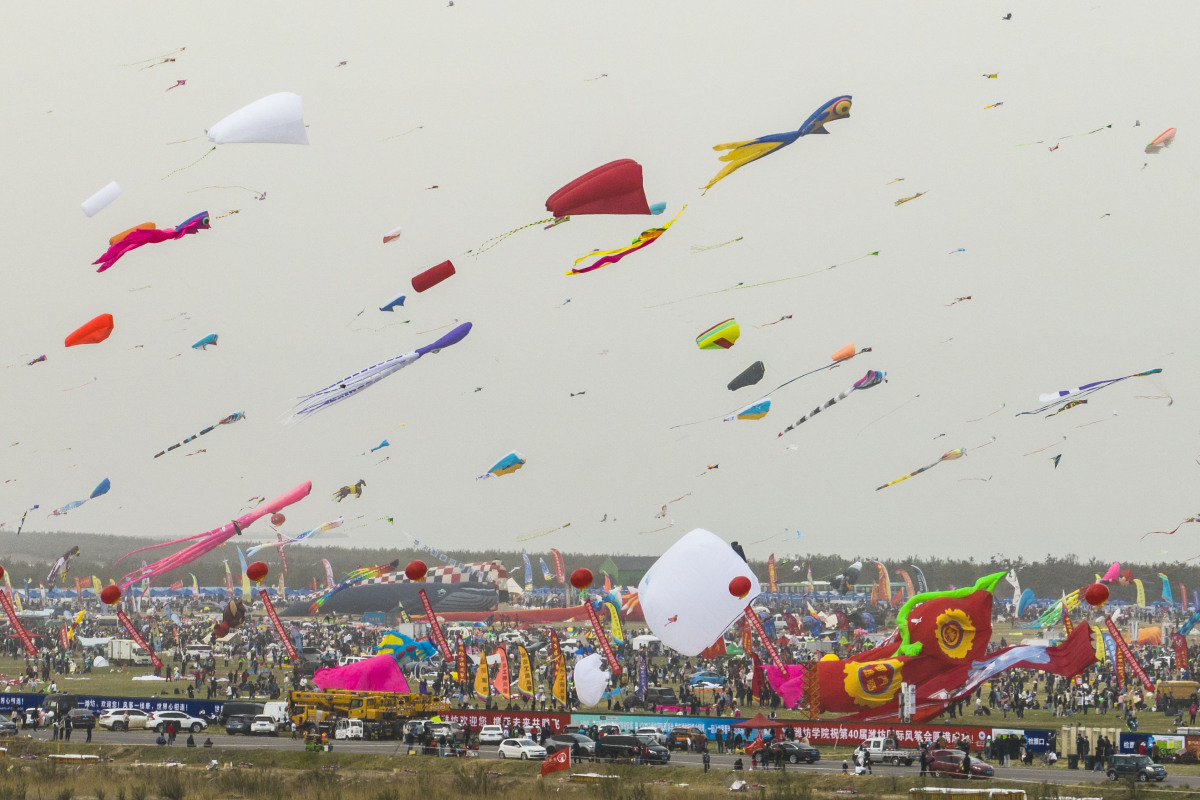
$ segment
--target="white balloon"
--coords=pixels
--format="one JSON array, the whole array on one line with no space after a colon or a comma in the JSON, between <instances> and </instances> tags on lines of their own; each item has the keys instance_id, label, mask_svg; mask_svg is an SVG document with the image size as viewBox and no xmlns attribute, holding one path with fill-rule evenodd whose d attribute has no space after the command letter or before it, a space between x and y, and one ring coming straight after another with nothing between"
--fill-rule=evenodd
<instances>
[{"instance_id":1,"label":"white balloon","mask_svg":"<svg viewBox=\"0 0 1200 800\"><path fill-rule=\"evenodd\" d=\"M667 646L687 656L694 656L715 642L761 592L758 579L743 560L724 540L707 530L695 529L684 536L662 555L645 574L638 587L638 597L650 630ZM739 575L750 580L750 593L739 599L728 592L728 584Z\"/></svg>"},{"instance_id":2,"label":"white balloon","mask_svg":"<svg viewBox=\"0 0 1200 800\"><path fill-rule=\"evenodd\" d=\"M302 101L299 95L289 92L280 92L260 99L242 108L213 125L207 132L208 139L217 144L240 143L255 143L308 144L303 117Z\"/></svg>"},{"instance_id":3,"label":"white balloon","mask_svg":"<svg viewBox=\"0 0 1200 800\"><path fill-rule=\"evenodd\" d=\"M81 205L82 210L89 218L98 213L117 198L121 193L121 188L115 181L109 183L86 200Z\"/></svg>"},{"instance_id":4,"label":"white balloon","mask_svg":"<svg viewBox=\"0 0 1200 800\"><path fill-rule=\"evenodd\" d=\"M600 654L593 653L580 660L574 667L574 679L576 694L583 706L595 706L601 699L609 683L610 673L602 669L602 658Z\"/></svg>"}]
</instances>

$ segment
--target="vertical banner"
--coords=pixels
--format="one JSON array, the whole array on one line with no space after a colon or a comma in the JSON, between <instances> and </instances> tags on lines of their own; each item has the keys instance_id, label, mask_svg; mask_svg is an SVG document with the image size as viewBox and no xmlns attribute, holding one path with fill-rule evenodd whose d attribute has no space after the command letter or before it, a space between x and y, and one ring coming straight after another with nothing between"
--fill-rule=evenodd
<instances>
[{"instance_id":1,"label":"vertical banner","mask_svg":"<svg viewBox=\"0 0 1200 800\"><path fill-rule=\"evenodd\" d=\"M259 593L264 605L265 611L288 655L293 665L299 664L300 660L298 652L284 628L270 599L266 588L260 588Z\"/></svg>"},{"instance_id":2,"label":"vertical banner","mask_svg":"<svg viewBox=\"0 0 1200 800\"><path fill-rule=\"evenodd\" d=\"M102 584L97 576L93 575L92 578L92 588L95 593L97 600L99 597L99 595L102 590Z\"/></svg>"},{"instance_id":3,"label":"vertical banner","mask_svg":"<svg viewBox=\"0 0 1200 800\"><path fill-rule=\"evenodd\" d=\"M1180 589L1180 593L1181 611L1186 614L1188 611L1188 598L1185 586L1181 581L1179 585Z\"/></svg>"},{"instance_id":4,"label":"vertical banner","mask_svg":"<svg viewBox=\"0 0 1200 800\"><path fill-rule=\"evenodd\" d=\"M609 640L602 627L593 605L585 600L584 607L593 627L594 632L601 646L604 655L609 665L612 674L614 678L620 675L622 671L610 644Z\"/></svg>"},{"instance_id":5,"label":"vertical banner","mask_svg":"<svg viewBox=\"0 0 1200 800\"><path fill-rule=\"evenodd\" d=\"M556 549L551 549L550 552L554 567L555 579L560 584L566 584L565 567L561 552Z\"/></svg>"},{"instance_id":6,"label":"vertical banner","mask_svg":"<svg viewBox=\"0 0 1200 800\"><path fill-rule=\"evenodd\" d=\"M786 673L787 671L783 662L777 650L768 637L756 612L749 606L745 610L745 617L757 633L765 648L773 664L782 670Z\"/></svg>"},{"instance_id":7,"label":"vertical banner","mask_svg":"<svg viewBox=\"0 0 1200 800\"><path fill-rule=\"evenodd\" d=\"M518 645L518 673L517 688L518 692L522 698L529 699L533 699L533 683L530 659L527 651L524 646Z\"/></svg>"},{"instance_id":8,"label":"vertical banner","mask_svg":"<svg viewBox=\"0 0 1200 800\"><path fill-rule=\"evenodd\" d=\"M227 559L224 563L226 575L226 588L228 596L231 598L233 597L233 585L232 576Z\"/></svg>"},{"instance_id":9,"label":"vertical banner","mask_svg":"<svg viewBox=\"0 0 1200 800\"><path fill-rule=\"evenodd\" d=\"M402 623L410 623L411 619L408 613L404 608L402 602L398 602L398 610L399 618Z\"/></svg>"},{"instance_id":10,"label":"vertical banner","mask_svg":"<svg viewBox=\"0 0 1200 800\"><path fill-rule=\"evenodd\" d=\"M533 588L533 578L532 565L528 555L526 554L522 554L524 569L524 587L526 591L531 591Z\"/></svg>"},{"instance_id":11,"label":"vertical banner","mask_svg":"<svg viewBox=\"0 0 1200 800\"><path fill-rule=\"evenodd\" d=\"M1120 648L1115 648L1115 665L1114 670L1117 677L1118 687L1119 691L1124 692L1126 687L1126 674L1125 661L1122 652Z\"/></svg>"},{"instance_id":12,"label":"vertical banner","mask_svg":"<svg viewBox=\"0 0 1200 800\"><path fill-rule=\"evenodd\" d=\"M32 640L28 632L21 624L17 616L8 593L0 591L0 605L2 605L11 625L23 644L28 655L35 658L38 656L37 648L33 645Z\"/></svg>"},{"instance_id":13,"label":"vertical banner","mask_svg":"<svg viewBox=\"0 0 1200 800\"><path fill-rule=\"evenodd\" d=\"M624 644L625 638L620 621L618 612L616 607L611 601L605 603L604 606L609 611L610 621L610 630L613 640L620 644Z\"/></svg>"},{"instance_id":14,"label":"vertical banner","mask_svg":"<svg viewBox=\"0 0 1200 800\"><path fill-rule=\"evenodd\" d=\"M245 556L240 547L236 547L240 563L241 583L242 592L241 596L244 602L249 602L251 594L250 580L247 574L248 564Z\"/></svg>"},{"instance_id":15,"label":"vertical banner","mask_svg":"<svg viewBox=\"0 0 1200 800\"><path fill-rule=\"evenodd\" d=\"M1155 687L1146 674L1110 617L1106 615L1105 623L1116 645L1118 652L1123 658L1127 666L1141 682L1146 691L1155 692Z\"/></svg>"},{"instance_id":16,"label":"vertical banner","mask_svg":"<svg viewBox=\"0 0 1200 800\"><path fill-rule=\"evenodd\" d=\"M288 571L288 567L286 558L286 554L284 546L284 540L281 532L276 531L278 545L277 548L281 558L282 566L282 572L285 576Z\"/></svg>"},{"instance_id":17,"label":"vertical banner","mask_svg":"<svg viewBox=\"0 0 1200 800\"><path fill-rule=\"evenodd\" d=\"M1136 605L1139 607L1145 607L1146 603L1145 589L1141 580L1135 578L1133 582L1134 582L1136 589Z\"/></svg>"},{"instance_id":18,"label":"vertical banner","mask_svg":"<svg viewBox=\"0 0 1200 800\"><path fill-rule=\"evenodd\" d=\"M438 647L445 661L449 661L455 656L451 652L424 588L421 588L418 593L425 612L427 622L430 627L430 632L434 642Z\"/></svg>"},{"instance_id":19,"label":"vertical banner","mask_svg":"<svg viewBox=\"0 0 1200 800\"><path fill-rule=\"evenodd\" d=\"M762 664L756 653L751 653L752 663L751 695L756 703L761 703L761 698L763 686L763 673Z\"/></svg>"},{"instance_id":20,"label":"vertical banner","mask_svg":"<svg viewBox=\"0 0 1200 800\"><path fill-rule=\"evenodd\" d=\"M492 655L499 657L496 676L493 680L492 685L493 689L504 699L511 699L511 694L507 653L505 647L501 646L496 648Z\"/></svg>"},{"instance_id":21,"label":"vertical banner","mask_svg":"<svg viewBox=\"0 0 1200 800\"><path fill-rule=\"evenodd\" d=\"M1178 632L1173 632L1170 636L1171 642L1173 646L1175 655L1175 670L1188 669L1189 663L1186 638ZM1189 679L1191 676L1189 669Z\"/></svg>"},{"instance_id":22,"label":"vertical banner","mask_svg":"<svg viewBox=\"0 0 1200 800\"><path fill-rule=\"evenodd\" d=\"M68 638L68 633L66 624L65 623L60 627L59 636L59 642L60 646L64 651L70 649L70 642Z\"/></svg>"},{"instance_id":23,"label":"vertical banner","mask_svg":"<svg viewBox=\"0 0 1200 800\"><path fill-rule=\"evenodd\" d=\"M86 578L76 577L74 579L77 596L77 600L82 601L82 589L90 585L90 581Z\"/></svg>"},{"instance_id":24,"label":"vertical banner","mask_svg":"<svg viewBox=\"0 0 1200 800\"><path fill-rule=\"evenodd\" d=\"M490 688L488 667L485 652L481 651L479 664L477 666L474 681L473 691L476 698L486 702L490 699Z\"/></svg>"},{"instance_id":25,"label":"vertical banner","mask_svg":"<svg viewBox=\"0 0 1200 800\"><path fill-rule=\"evenodd\" d=\"M458 635L456 643L456 649L455 668L459 684L466 684L469 672L469 664L465 647L462 641L461 635Z\"/></svg>"},{"instance_id":26,"label":"vertical banner","mask_svg":"<svg viewBox=\"0 0 1200 800\"><path fill-rule=\"evenodd\" d=\"M160 671L163 667L162 661L141 635L132 622L126 615L123 610L118 608L116 614L118 620L130 635L133 641L149 653L153 666Z\"/></svg>"},{"instance_id":27,"label":"vertical banner","mask_svg":"<svg viewBox=\"0 0 1200 800\"><path fill-rule=\"evenodd\" d=\"M561 649L556 631L551 628L548 629L551 651L551 657L554 674L551 694L565 709L567 705L565 659Z\"/></svg>"},{"instance_id":28,"label":"vertical banner","mask_svg":"<svg viewBox=\"0 0 1200 800\"><path fill-rule=\"evenodd\" d=\"M1072 621L1068 610L1065 604L1062 607L1062 620L1065 633L1068 637L1074 630L1074 625Z\"/></svg>"},{"instance_id":29,"label":"vertical banner","mask_svg":"<svg viewBox=\"0 0 1200 800\"><path fill-rule=\"evenodd\" d=\"M551 572L544 559L544 558L539 557L539 563L543 576L544 582L548 583L552 578Z\"/></svg>"},{"instance_id":30,"label":"vertical banner","mask_svg":"<svg viewBox=\"0 0 1200 800\"><path fill-rule=\"evenodd\" d=\"M321 559L325 570L326 580L327 581L326 586L327 589L332 589L336 584L331 564L327 559Z\"/></svg>"},{"instance_id":31,"label":"vertical banner","mask_svg":"<svg viewBox=\"0 0 1200 800\"><path fill-rule=\"evenodd\" d=\"M774 553L771 553L767 562L768 585L770 593L778 593L778 588L776 562Z\"/></svg>"},{"instance_id":32,"label":"vertical banner","mask_svg":"<svg viewBox=\"0 0 1200 800\"><path fill-rule=\"evenodd\" d=\"M639 657L637 675L637 692L638 696L644 699L648 686L648 669L644 658Z\"/></svg>"},{"instance_id":33,"label":"vertical banner","mask_svg":"<svg viewBox=\"0 0 1200 800\"><path fill-rule=\"evenodd\" d=\"M200 595L197 578L194 574L188 573L192 579L192 591L194 598L199 599Z\"/></svg>"}]
</instances>

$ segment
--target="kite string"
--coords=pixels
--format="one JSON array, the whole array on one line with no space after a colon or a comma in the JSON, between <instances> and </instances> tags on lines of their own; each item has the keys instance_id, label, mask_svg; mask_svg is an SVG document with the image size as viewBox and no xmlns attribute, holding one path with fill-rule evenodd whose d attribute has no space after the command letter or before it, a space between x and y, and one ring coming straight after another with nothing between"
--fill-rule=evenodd
<instances>
[{"instance_id":1,"label":"kite string","mask_svg":"<svg viewBox=\"0 0 1200 800\"><path fill-rule=\"evenodd\" d=\"M188 169L201 161L217 149L215 145L212 148L199 158L189 164L174 170L159 180L164 181L178 172Z\"/></svg>"},{"instance_id":2,"label":"kite string","mask_svg":"<svg viewBox=\"0 0 1200 800\"><path fill-rule=\"evenodd\" d=\"M473 251L467 251L467 254L476 257L498 245L511 236L523 230L534 226L552 222L559 218L553 217L529 223L513 229L503 234L488 239L481 243L480 248Z\"/></svg>"}]
</instances>

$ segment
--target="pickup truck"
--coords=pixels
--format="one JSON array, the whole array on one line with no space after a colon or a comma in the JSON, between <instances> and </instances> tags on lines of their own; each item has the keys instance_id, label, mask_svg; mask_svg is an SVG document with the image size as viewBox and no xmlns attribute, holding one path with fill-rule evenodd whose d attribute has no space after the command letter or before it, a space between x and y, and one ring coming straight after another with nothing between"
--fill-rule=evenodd
<instances>
[{"instance_id":1,"label":"pickup truck","mask_svg":"<svg viewBox=\"0 0 1200 800\"><path fill-rule=\"evenodd\" d=\"M919 758L920 754L918 749L904 749L899 747L895 739L891 738L872 738L863 741L860 746L868 752L873 763L890 763L896 765L911 765Z\"/></svg>"}]
</instances>

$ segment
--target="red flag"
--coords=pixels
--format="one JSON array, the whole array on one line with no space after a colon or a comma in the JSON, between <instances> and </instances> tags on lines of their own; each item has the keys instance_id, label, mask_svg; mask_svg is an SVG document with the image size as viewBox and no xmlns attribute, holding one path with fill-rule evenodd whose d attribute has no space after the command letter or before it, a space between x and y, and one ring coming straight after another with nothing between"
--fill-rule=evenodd
<instances>
[{"instance_id":1,"label":"red flag","mask_svg":"<svg viewBox=\"0 0 1200 800\"><path fill-rule=\"evenodd\" d=\"M6 590L0 590L0 604L8 618L11 626L16 632L26 650L29 655L35 658L38 656L38 650L34 645L28 632L21 624L17 616L8 593Z\"/></svg>"},{"instance_id":2,"label":"red flag","mask_svg":"<svg viewBox=\"0 0 1200 800\"><path fill-rule=\"evenodd\" d=\"M760 730L754 740L745 746L745 754L750 755L765 747L765 743L763 739L762 731Z\"/></svg>"},{"instance_id":3,"label":"red flag","mask_svg":"<svg viewBox=\"0 0 1200 800\"><path fill-rule=\"evenodd\" d=\"M1189 662L1186 639L1183 635L1176 632L1169 635L1174 648L1175 656L1175 669L1188 669Z\"/></svg>"},{"instance_id":4,"label":"red flag","mask_svg":"<svg viewBox=\"0 0 1200 800\"><path fill-rule=\"evenodd\" d=\"M714 659L720 656L726 655L726 643L723 635L713 644L701 652L699 657L703 659Z\"/></svg>"},{"instance_id":5,"label":"red flag","mask_svg":"<svg viewBox=\"0 0 1200 800\"><path fill-rule=\"evenodd\" d=\"M63 650L69 649L69 645L68 630L66 624L63 624L60 629L59 636L59 642Z\"/></svg>"},{"instance_id":6,"label":"red flag","mask_svg":"<svg viewBox=\"0 0 1200 800\"><path fill-rule=\"evenodd\" d=\"M273 605L266 588L260 588L259 592L269 619L271 622L293 665L300 664L299 654L294 644L284 628Z\"/></svg>"},{"instance_id":7,"label":"red flag","mask_svg":"<svg viewBox=\"0 0 1200 800\"><path fill-rule=\"evenodd\" d=\"M756 702L760 702L763 686L763 675L761 662L756 654L752 653L752 670L751 693L752 697Z\"/></svg>"},{"instance_id":8,"label":"red flag","mask_svg":"<svg viewBox=\"0 0 1200 800\"><path fill-rule=\"evenodd\" d=\"M1105 617L1105 623L1116 645L1118 653L1123 656L1127 668L1132 670L1147 692L1155 692L1155 687L1146 674L1122 635L1110 617Z\"/></svg>"},{"instance_id":9,"label":"red flag","mask_svg":"<svg viewBox=\"0 0 1200 800\"><path fill-rule=\"evenodd\" d=\"M148 644L144 638L124 612L123 610L117 608L116 615L118 620L130 635L134 642L147 652L155 669L160 670L164 667L160 658Z\"/></svg>"},{"instance_id":10,"label":"red flag","mask_svg":"<svg viewBox=\"0 0 1200 800\"><path fill-rule=\"evenodd\" d=\"M552 557L554 568L556 581L560 584L566 584L565 567L561 552L556 549L551 549L550 553Z\"/></svg>"},{"instance_id":11,"label":"red flag","mask_svg":"<svg viewBox=\"0 0 1200 800\"><path fill-rule=\"evenodd\" d=\"M169 586L172 591L178 591L183 589L184 585L183 581L181 579L174 582Z\"/></svg>"},{"instance_id":12,"label":"red flag","mask_svg":"<svg viewBox=\"0 0 1200 800\"><path fill-rule=\"evenodd\" d=\"M570 759L570 749L565 747L546 757L541 767L541 775L544 776L550 773L570 769L571 764Z\"/></svg>"}]
</instances>

